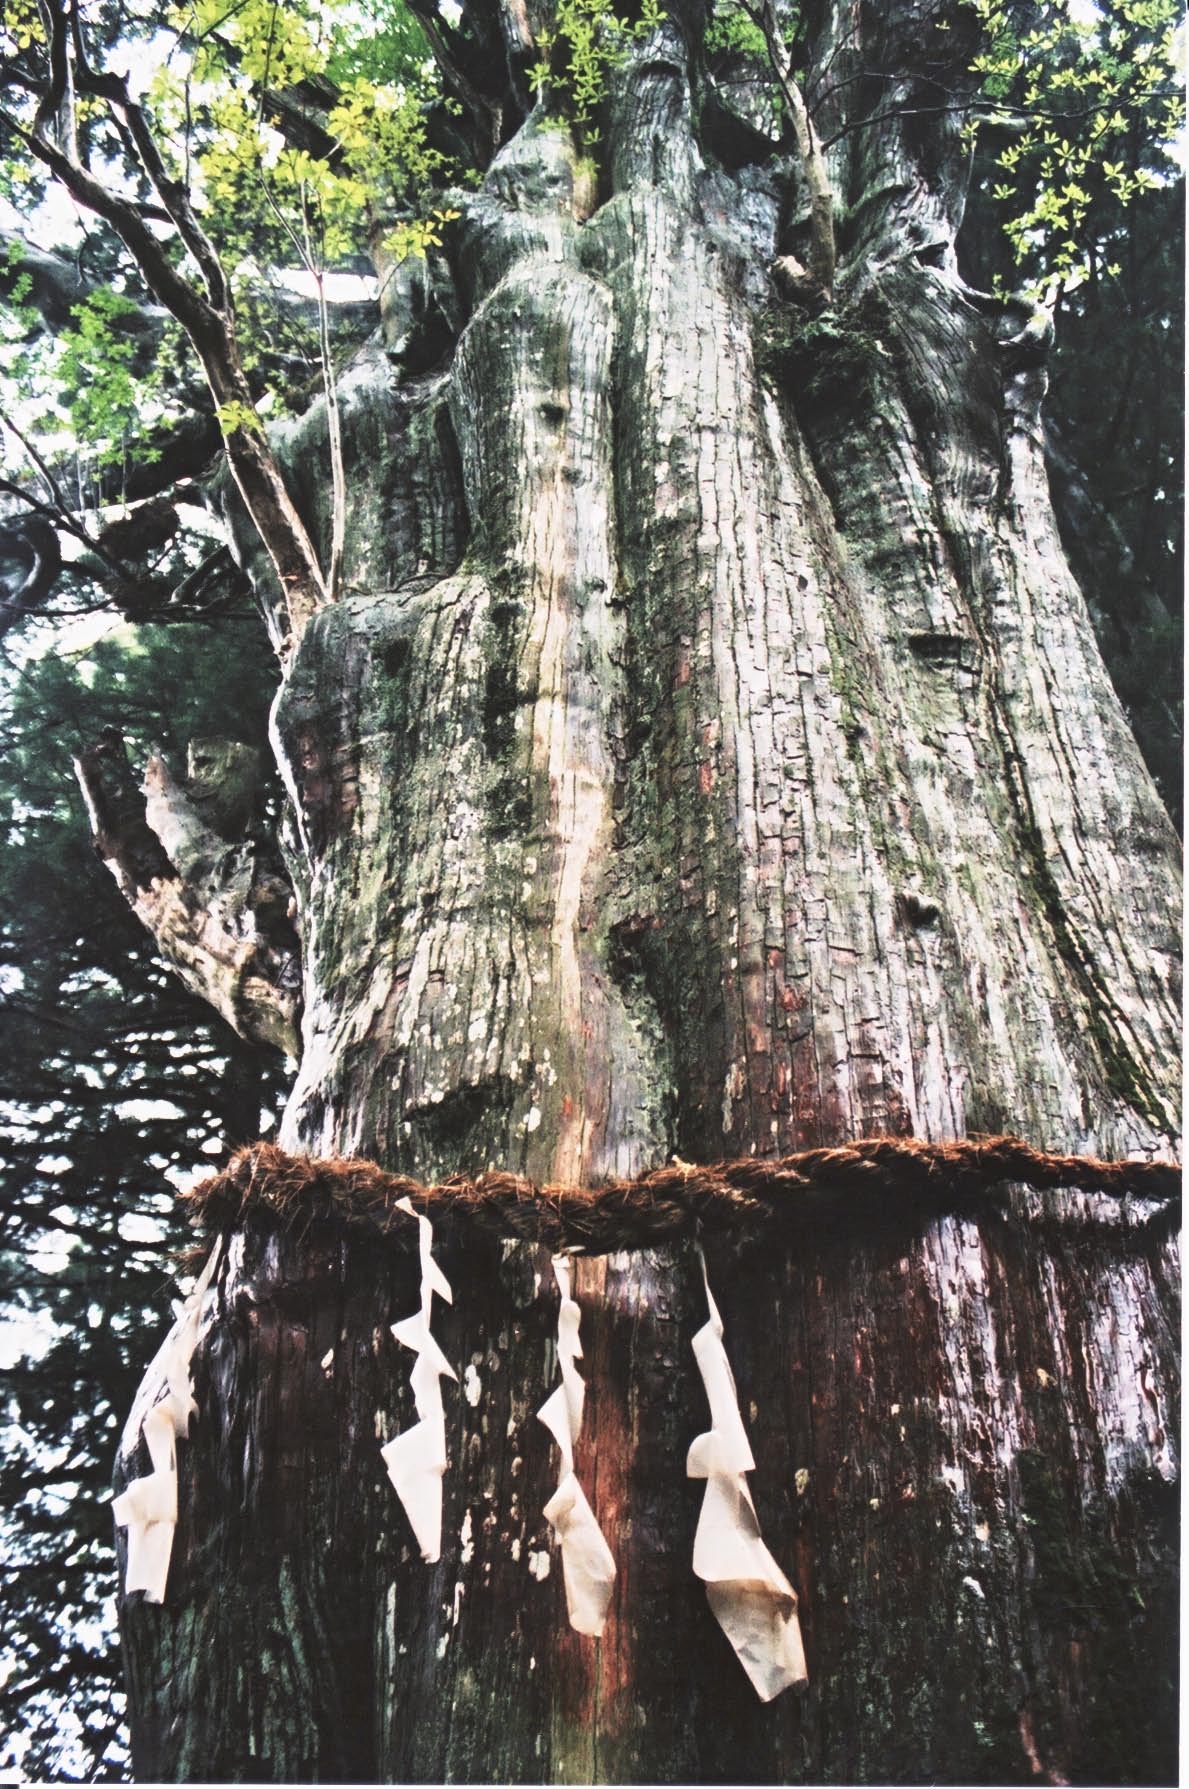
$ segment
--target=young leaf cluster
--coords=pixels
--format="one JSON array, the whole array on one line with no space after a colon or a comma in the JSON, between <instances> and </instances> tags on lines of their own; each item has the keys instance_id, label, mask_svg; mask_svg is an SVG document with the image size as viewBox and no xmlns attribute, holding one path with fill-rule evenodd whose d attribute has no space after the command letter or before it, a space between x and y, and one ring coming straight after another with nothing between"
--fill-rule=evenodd
<instances>
[{"instance_id":1,"label":"young leaf cluster","mask_svg":"<svg viewBox=\"0 0 1189 1789\"><path fill-rule=\"evenodd\" d=\"M1004 229L1017 264L1030 278L1033 292L1050 297L1084 280L1100 240L1102 220L1176 175L1171 152L1184 126L1184 102L1175 46L1181 11L1175 0L1112 0L1091 8L1075 0L1048 0L1040 7L1015 0L972 0L984 24L985 46L974 65L992 107L984 120L994 144L992 198L1002 211Z\"/></svg>"},{"instance_id":2,"label":"young leaf cluster","mask_svg":"<svg viewBox=\"0 0 1189 1789\"><path fill-rule=\"evenodd\" d=\"M174 13L179 52L159 71L151 92L156 115L172 142L179 175L188 170L226 263L301 265L312 274L347 265L366 253L369 224L376 209L421 215L452 172L447 156L430 142L427 111L441 94L423 42L417 59L415 22L389 11L372 52L350 36L359 19L344 8L296 4L281 8L277 0L194 0Z\"/></svg>"},{"instance_id":3,"label":"young leaf cluster","mask_svg":"<svg viewBox=\"0 0 1189 1789\"><path fill-rule=\"evenodd\" d=\"M72 436L79 444L91 450L97 465L119 464L125 458L130 440L138 438L146 411L162 389L160 360L141 375L137 370L139 344L120 324L140 315L138 305L109 287L99 287L73 308L74 326L62 333L57 371L61 398L65 406ZM141 443L136 451L142 463L153 453Z\"/></svg>"},{"instance_id":4,"label":"young leaf cluster","mask_svg":"<svg viewBox=\"0 0 1189 1789\"><path fill-rule=\"evenodd\" d=\"M98 285L70 309L71 323L56 336L45 334L31 297L34 285L19 244L13 243L4 258L8 294L0 308L0 343L7 349L0 375L0 411L22 413L44 444L69 440L78 476L126 466L132 456L140 465L152 465L161 455L146 437L146 422L168 415L171 396L166 384L180 346L180 330L163 323L151 360L147 355L141 305L110 285Z\"/></svg>"},{"instance_id":5,"label":"young leaf cluster","mask_svg":"<svg viewBox=\"0 0 1189 1789\"><path fill-rule=\"evenodd\" d=\"M643 0L638 17L634 21L615 13L613 0L558 0L552 29L541 30L537 38L538 60L529 70L530 85L549 108L568 115L581 137L589 139L598 135L592 127L596 110L606 94L609 74L624 61L632 43L644 40L656 30L665 12L660 0Z\"/></svg>"}]
</instances>

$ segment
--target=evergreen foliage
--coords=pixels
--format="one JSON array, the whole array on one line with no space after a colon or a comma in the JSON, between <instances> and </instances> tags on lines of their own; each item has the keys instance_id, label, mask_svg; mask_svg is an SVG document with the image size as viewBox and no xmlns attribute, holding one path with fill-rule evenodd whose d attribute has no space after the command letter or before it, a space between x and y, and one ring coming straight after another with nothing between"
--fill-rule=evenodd
<instances>
[{"instance_id":1,"label":"evergreen foliage","mask_svg":"<svg viewBox=\"0 0 1189 1789\"><path fill-rule=\"evenodd\" d=\"M146 1361L169 1318L175 1251L185 1239L174 1200L177 1179L257 1133L282 1090L279 1066L248 1049L162 968L90 843L69 760L118 711L136 756L154 740L183 762L186 738L209 729L212 712L251 741L263 737L269 687L258 627L241 621L214 632L191 626L132 630L76 653L49 653L9 672L0 803L0 1077L6 1145L0 1168L0 1364L4 1432L1 1483L6 1571L0 1591L0 1727L8 1736L0 1767L55 1781L120 1780L126 1772L120 1675L115 1648L114 1551L109 1496L114 1445Z\"/></svg>"}]
</instances>

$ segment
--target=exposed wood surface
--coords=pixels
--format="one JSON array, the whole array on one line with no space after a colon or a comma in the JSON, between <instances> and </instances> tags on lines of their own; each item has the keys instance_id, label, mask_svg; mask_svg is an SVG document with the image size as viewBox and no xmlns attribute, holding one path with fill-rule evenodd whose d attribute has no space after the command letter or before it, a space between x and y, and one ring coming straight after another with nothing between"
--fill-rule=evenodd
<instances>
[{"instance_id":1,"label":"exposed wood surface","mask_svg":"<svg viewBox=\"0 0 1189 1789\"><path fill-rule=\"evenodd\" d=\"M299 947L289 910L293 892L275 855L248 838L234 844L214 833L159 754L150 759L143 792L133 777L121 736L113 730L76 760L76 771L87 802L96 848L168 963L191 991L203 998L244 1038L295 1054L298 1047Z\"/></svg>"}]
</instances>

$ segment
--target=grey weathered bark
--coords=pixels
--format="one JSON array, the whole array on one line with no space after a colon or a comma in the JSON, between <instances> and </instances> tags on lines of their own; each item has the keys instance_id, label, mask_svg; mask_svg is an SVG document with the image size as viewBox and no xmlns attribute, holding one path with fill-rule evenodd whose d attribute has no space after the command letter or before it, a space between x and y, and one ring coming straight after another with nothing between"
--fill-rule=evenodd
<instances>
[{"instance_id":1,"label":"grey weathered bark","mask_svg":"<svg viewBox=\"0 0 1189 1789\"><path fill-rule=\"evenodd\" d=\"M88 807L96 846L135 912L154 937L164 958L191 991L207 1001L245 1039L295 1054L300 1000L299 944L292 922L292 889L272 848L241 836L226 836L209 824L209 807L192 797L157 753L149 761L143 794L135 785L121 738L114 731L76 760L76 770Z\"/></svg>"},{"instance_id":2,"label":"grey weathered bark","mask_svg":"<svg viewBox=\"0 0 1189 1789\"><path fill-rule=\"evenodd\" d=\"M938 1138L1009 1129L1052 1149L1150 1155L1176 1147L1177 845L1112 694L1051 520L1038 415L1044 375L1032 335L956 275L964 151L949 113L921 122L909 76L887 80L879 107L852 72L963 58L962 20L892 0L815 12L808 83L836 89L818 120L839 205L838 260L829 324L781 302L769 273L798 207L786 162L723 170L701 133L700 18L682 8L612 75L597 205L590 216L566 126L532 113L469 195L436 282L457 343L447 364L404 376L378 348L362 354L339 388L352 495L342 599L313 613L284 669L274 739L292 803L291 865L303 939L303 1053L282 1139L300 1151L358 1154L432 1178L493 1165L562 1181L888 1132ZM385 1328L417 1303L410 1256L244 1219L205 1328L168 1603L123 1609L136 1772L163 1779L635 1781L1159 1781L1172 1766L1171 1567L1175 1518L1175 1244L1140 1213L1108 1213L1090 1190L1070 1202L1018 1194L1019 1217L823 1229L793 1259L740 1242L708 1251L758 1464L753 1484L767 1541L800 1590L811 1687L758 1706L688 1569L700 1488L683 1480L685 1447L706 1421L687 1342L704 1315L697 1269L683 1248L632 1252L578 1263L589 1402L579 1469L620 1566L609 1628L598 1644L570 1633L542 1512L556 1463L534 1412L551 1386L554 1304L539 1251L446 1249L456 1299L439 1332L466 1385L448 1406L447 1542L440 1565L423 1566L379 1462L378 1443L412 1420L406 1366ZM313 537L325 540L324 423L313 413L274 442ZM241 527L238 548L280 617L265 550Z\"/></svg>"}]
</instances>

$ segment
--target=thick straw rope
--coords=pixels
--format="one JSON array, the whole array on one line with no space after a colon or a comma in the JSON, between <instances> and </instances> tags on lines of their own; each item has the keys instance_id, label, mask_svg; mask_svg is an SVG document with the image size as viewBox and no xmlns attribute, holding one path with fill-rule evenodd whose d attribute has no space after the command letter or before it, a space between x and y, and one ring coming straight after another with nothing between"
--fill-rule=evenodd
<instances>
[{"instance_id":1,"label":"thick straw rope","mask_svg":"<svg viewBox=\"0 0 1189 1789\"><path fill-rule=\"evenodd\" d=\"M528 1240L556 1251L577 1250L595 1254L675 1240L695 1233L817 1221L873 1200L890 1215L902 1211L957 1212L1004 1203L1012 1184L1043 1190L1071 1189L1174 1206L1180 1202L1181 1168L1171 1161L1097 1159L1044 1153L1011 1136L935 1143L882 1136L771 1160L742 1158L702 1167L676 1162L630 1180L614 1180L592 1190L556 1185L539 1186L514 1174L494 1171L426 1186L360 1159L318 1159L291 1155L271 1143L256 1143L237 1151L223 1171L185 1195L203 1228L218 1229L262 1209L302 1227L330 1218L413 1247L417 1237L396 1202L406 1198L450 1231Z\"/></svg>"}]
</instances>

